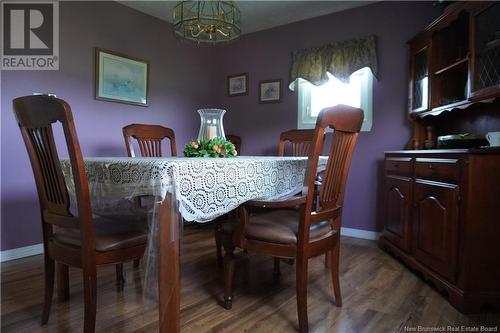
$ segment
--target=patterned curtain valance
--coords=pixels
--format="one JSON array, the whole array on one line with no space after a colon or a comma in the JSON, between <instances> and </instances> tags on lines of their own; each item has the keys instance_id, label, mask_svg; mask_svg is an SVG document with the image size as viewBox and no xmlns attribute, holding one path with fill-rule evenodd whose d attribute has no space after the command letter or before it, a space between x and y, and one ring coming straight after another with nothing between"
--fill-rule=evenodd
<instances>
[{"instance_id":1,"label":"patterned curtain valance","mask_svg":"<svg viewBox=\"0 0 500 333\"><path fill-rule=\"evenodd\" d=\"M302 78L317 86L324 84L328 81L327 71L328 72L343 82L349 82L350 75L361 68L369 67L374 75L377 76L377 64L376 41L375 36L368 36L368 37L332 43L320 47L300 50L293 52L293 60L291 72L291 81L290 88L293 90L295 79Z\"/></svg>"}]
</instances>

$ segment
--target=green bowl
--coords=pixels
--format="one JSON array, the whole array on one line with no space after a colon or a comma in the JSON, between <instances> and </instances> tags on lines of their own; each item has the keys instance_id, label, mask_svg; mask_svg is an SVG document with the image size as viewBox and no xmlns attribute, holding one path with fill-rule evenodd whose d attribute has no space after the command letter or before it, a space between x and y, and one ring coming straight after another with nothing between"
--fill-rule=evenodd
<instances>
[{"instance_id":1,"label":"green bowl","mask_svg":"<svg viewBox=\"0 0 500 333\"><path fill-rule=\"evenodd\" d=\"M452 149L465 148L473 148L483 146L488 144L488 143L484 135L481 135L465 133L466 134L459 134L442 136L438 136L437 141L437 147L440 148Z\"/></svg>"}]
</instances>

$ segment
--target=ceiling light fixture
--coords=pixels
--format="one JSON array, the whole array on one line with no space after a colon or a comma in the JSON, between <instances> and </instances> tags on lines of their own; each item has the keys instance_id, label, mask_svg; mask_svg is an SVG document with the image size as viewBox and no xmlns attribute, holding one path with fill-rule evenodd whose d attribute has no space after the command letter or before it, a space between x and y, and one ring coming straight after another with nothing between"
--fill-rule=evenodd
<instances>
[{"instance_id":1,"label":"ceiling light fixture","mask_svg":"<svg viewBox=\"0 0 500 333\"><path fill-rule=\"evenodd\" d=\"M182 39L186 39L201 44L209 44L213 45L222 43L226 43L238 39L241 33L241 18L240 11L233 1L182 1L175 6L173 12L173 22L175 35Z\"/></svg>"}]
</instances>

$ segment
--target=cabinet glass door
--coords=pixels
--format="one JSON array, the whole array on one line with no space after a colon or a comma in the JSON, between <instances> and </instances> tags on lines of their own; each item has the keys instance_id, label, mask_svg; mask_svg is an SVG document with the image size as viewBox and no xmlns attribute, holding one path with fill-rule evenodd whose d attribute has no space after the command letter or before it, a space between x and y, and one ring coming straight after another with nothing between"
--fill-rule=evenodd
<instances>
[{"instance_id":1,"label":"cabinet glass door","mask_svg":"<svg viewBox=\"0 0 500 333\"><path fill-rule=\"evenodd\" d=\"M422 50L415 54L414 59L413 77L412 96L412 105L411 107L412 111L422 111L428 109L428 91L429 93L428 80L429 75L428 72L428 52L427 48L422 49Z\"/></svg>"},{"instance_id":2,"label":"cabinet glass door","mask_svg":"<svg viewBox=\"0 0 500 333\"><path fill-rule=\"evenodd\" d=\"M487 89L491 92L492 88L497 94L500 90L500 3L495 3L482 11L475 16L474 24L475 50L475 62L473 88L474 92Z\"/></svg>"}]
</instances>

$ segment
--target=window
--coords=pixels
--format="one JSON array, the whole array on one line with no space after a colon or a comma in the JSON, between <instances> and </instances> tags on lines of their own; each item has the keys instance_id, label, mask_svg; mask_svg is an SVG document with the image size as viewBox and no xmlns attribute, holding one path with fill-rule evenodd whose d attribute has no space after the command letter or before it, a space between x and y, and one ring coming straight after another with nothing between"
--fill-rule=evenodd
<instances>
[{"instance_id":1,"label":"window","mask_svg":"<svg viewBox=\"0 0 500 333\"><path fill-rule=\"evenodd\" d=\"M298 79L298 129L314 128L316 123L317 116L323 108L340 104L344 104L360 108L364 111L364 120L362 126L361 131L370 131L372 127L372 97L373 75L370 68L366 67L353 73L348 84L344 83L328 73L329 81L321 86L315 86L303 79Z\"/></svg>"}]
</instances>

